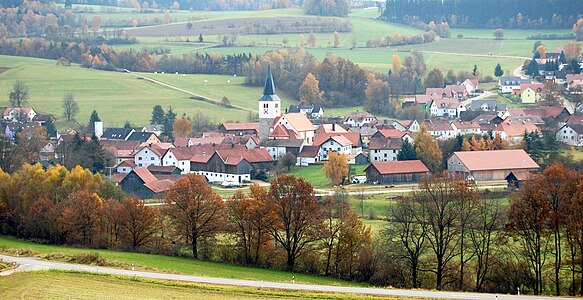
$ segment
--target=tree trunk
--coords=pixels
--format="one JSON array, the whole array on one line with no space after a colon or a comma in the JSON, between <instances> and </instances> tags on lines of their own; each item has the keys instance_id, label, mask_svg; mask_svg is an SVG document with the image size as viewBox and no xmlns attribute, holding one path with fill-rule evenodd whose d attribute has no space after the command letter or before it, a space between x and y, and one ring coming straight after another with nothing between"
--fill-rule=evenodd
<instances>
[{"instance_id":1,"label":"tree trunk","mask_svg":"<svg viewBox=\"0 0 583 300\"><path fill-rule=\"evenodd\" d=\"M437 270L436 277L437 275L436 282L436 289L438 290L442 290L443 269L443 262L442 264L443 258L440 256L438 256L437 259Z\"/></svg>"},{"instance_id":2,"label":"tree trunk","mask_svg":"<svg viewBox=\"0 0 583 300\"><path fill-rule=\"evenodd\" d=\"M333 245L332 244L328 246L327 260L326 263L325 272L325 276L328 276L329 274L330 264L332 252Z\"/></svg>"},{"instance_id":3,"label":"tree trunk","mask_svg":"<svg viewBox=\"0 0 583 300\"><path fill-rule=\"evenodd\" d=\"M295 258L290 251L289 253L288 251L287 258L287 267L288 271L293 271L295 262Z\"/></svg>"},{"instance_id":4,"label":"tree trunk","mask_svg":"<svg viewBox=\"0 0 583 300\"><path fill-rule=\"evenodd\" d=\"M197 237L198 239L197 233L193 230L192 234L191 235L192 253L194 259L196 259L198 258L197 241Z\"/></svg>"},{"instance_id":5,"label":"tree trunk","mask_svg":"<svg viewBox=\"0 0 583 300\"><path fill-rule=\"evenodd\" d=\"M560 232L558 227L558 225L556 230L555 228L555 293L558 297L561 293L560 288L560 280L559 276L561 265L561 241Z\"/></svg>"}]
</instances>

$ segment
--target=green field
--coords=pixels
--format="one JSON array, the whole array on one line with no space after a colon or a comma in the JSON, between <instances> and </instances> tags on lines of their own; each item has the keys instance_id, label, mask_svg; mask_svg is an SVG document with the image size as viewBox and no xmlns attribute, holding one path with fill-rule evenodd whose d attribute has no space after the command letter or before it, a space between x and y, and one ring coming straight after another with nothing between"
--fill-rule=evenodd
<instances>
[{"instance_id":1,"label":"green field","mask_svg":"<svg viewBox=\"0 0 583 300\"><path fill-rule=\"evenodd\" d=\"M10 276L0 276L0 298L5 299L137 299L199 299L203 300L224 299L354 299L398 299L393 298L357 295L266 289L192 283L134 278L119 276L60 271L38 271L34 272L17 273Z\"/></svg>"},{"instance_id":2,"label":"green field","mask_svg":"<svg viewBox=\"0 0 583 300\"><path fill-rule=\"evenodd\" d=\"M196 260L188 258L126 252L107 250L78 248L39 244L23 241L12 237L4 236L0 236L0 248L21 249L30 249L39 254L56 253L61 253L70 255L88 253L88 252L97 253L104 259L109 262L117 262L127 264L135 264L138 270L142 268L172 273L179 273L189 275L254 280L260 280L280 282L287 282L294 275L298 283L324 284L331 285L358 285L360 284L332 278L266 269L248 267L239 265Z\"/></svg>"},{"instance_id":3,"label":"green field","mask_svg":"<svg viewBox=\"0 0 583 300\"><path fill-rule=\"evenodd\" d=\"M322 170L323 166L322 164L317 164L304 167L294 167L289 174L299 177L304 178L312 184L314 188L328 188L332 187L330 181ZM354 175L360 175L364 174L364 170L368 165L351 165L355 171Z\"/></svg>"},{"instance_id":4,"label":"green field","mask_svg":"<svg viewBox=\"0 0 583 300\"><path fill-rule=\"evenodd\" d=\"M192 99L187 94L138 79L139 74L102 71L82 68L77 66L67 67L56 66L55 61L22 57L0 56L0 67L9 67L9 70L0 74L0 106L9 106L7 97L15 80L21 80L29 87L30 93L29 105L35 108L38 112L62 115L62 100L64 93L72 92L81 109L76 119L84 125L92 110L96 109L107 127L122 126L126 120L137 126L147 124L151 116L152 107L157 104L167 107L172 106L179 116L183 114L192 115L198 107L214 122L221 122L235 120L247 120L248 110L231 109ZM262 93L262 87L241 87L242 77L236 78L229 76L197 75L160 75L148 74L166 82L179 84L182 88L211 98L216 96L218 101L225 95L235 104L241 104L252 109L256 109L256 100ZM283 97L285 104L295 103L288 98ZM204 78L208 78L209 84L203 85ZM235 83L226 83L230 79Z\"/></svg>"}]
</instances>

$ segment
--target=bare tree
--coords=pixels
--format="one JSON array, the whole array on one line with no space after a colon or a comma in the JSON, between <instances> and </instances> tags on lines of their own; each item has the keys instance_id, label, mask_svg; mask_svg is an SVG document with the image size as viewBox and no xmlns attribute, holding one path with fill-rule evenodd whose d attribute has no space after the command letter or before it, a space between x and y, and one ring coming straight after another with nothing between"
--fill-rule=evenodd
<instances>
[{"instance_id":1,"label":"bare tree","mask_svg":"<svg viewBox=\"0 0 583 300\"><path fill-rule=\"evenodd\" d=\"M23 81L17 80L13 86L12 90L9 94L9 100L12 106L15 107L21 107L26 105L28 101L29 97L29 92L28 87L22 82Z\"/></svg>"},{"instance_id":2,"label":"bare tree","mask_svg":"<svg viewBox=\"0 0 583 300\"><path fill-rule=\"evenodd\" d=\"M74 98L74 95L71 93L66 93L63 99L63 117L67 119L67 121L68 121L72 120L79 111L79 107L77 103Z\"/></svg>"}]
</instances>

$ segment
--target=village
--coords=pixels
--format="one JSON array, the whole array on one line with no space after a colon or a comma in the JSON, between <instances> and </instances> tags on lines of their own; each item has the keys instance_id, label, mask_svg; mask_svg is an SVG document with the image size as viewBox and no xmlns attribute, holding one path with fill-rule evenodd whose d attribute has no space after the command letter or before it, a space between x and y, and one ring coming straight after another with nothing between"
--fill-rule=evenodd
<instances>
[{"instance_id":1,"label":"village","mask_svg":"<svg viewBox=\"0 0 583 300\"><path fill-rule=\"evenodd\" d=\"M459 177L481 182L506 180L513 186L539 170L539 166L524 150L523 138L531 134L542 137L543 131L553 131L557 141L569 146L583 146L583 117L578 115L579 108L565 100L556 106L547 105L543 98L556 96L549 89L559 87L567 93L580 93L583 82L583 74L541 70L539 74L546 81L537 84L524 76L500 76L498 84L499 94L511 97L523 104L540 104L535 106L513 108L485 97L493 93L481 91L477 80L469 78L458 84L446 85L442 88L427 88L425 94L404 96L403 107L416 106L425 111L428 118L423 120L381 119L365 111L354 111L341 118L326 118L324 108L316 105L294 105L284 109L275 89L277 84L268 69L263 94L258 100L258 122L228 122L220 124L218 131L204 132L198 137L178 137L173 141L161 139L163 124L153 124L137 128L105 128L102 121L90 123L92 133L102 146L114 159L115 165L108 167L108 178L121 186L125 193L144 199L163 199L165 193L181 175L192 173L204 176L207 182L223 187L240 187L255 181L266 181L277 173L278 162L285 156L291 154L294 163L286 162L299 168L328 162L331 151L340 155L348 165L368 165L362 174L351 174L342 178L341 185L356 184L388 184L415 183L425 176L444 170ZM416 137L422 131L438 142L464 137L481 137L482 146L471 145L471 149L451 152L442 167L428 168L421 157L398 157L404 146L414 147ZM18 132L31 130L55 119L50 115L37 114L32 107L10 107L5 110L3 118L5 139L15 139ZM59 162L58 144L77 132L59 132L40 152L40 162L45 166ZM547 60L558 60L559 54L547 53ZM492 146L494 142L505 146ZM539 61L539 65L545 65L545 61Z\"/></svg>"}]
</instances>

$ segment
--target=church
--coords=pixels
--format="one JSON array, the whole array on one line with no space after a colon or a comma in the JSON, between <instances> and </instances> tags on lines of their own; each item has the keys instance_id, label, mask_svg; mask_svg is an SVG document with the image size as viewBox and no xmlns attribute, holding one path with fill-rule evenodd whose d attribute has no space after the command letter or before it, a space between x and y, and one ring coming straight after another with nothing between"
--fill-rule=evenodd
<instances>
[{"instance_id":1,"label":"church","mask_svg":"<svg viewBox=\"0 0 583 300\"><path fill-rule=\"evenodd\" d=\"M300 113L295 113L281 114L281 99L275 94L275 86L270 65L268 67L263 95L258 99L259 125L259 139L261 145L271 145L273 140L287 140L286 142L294 141L298 144L300 140L302 146L313 145L316 128L304 114Z\"/></svg>"}]
</instances>

